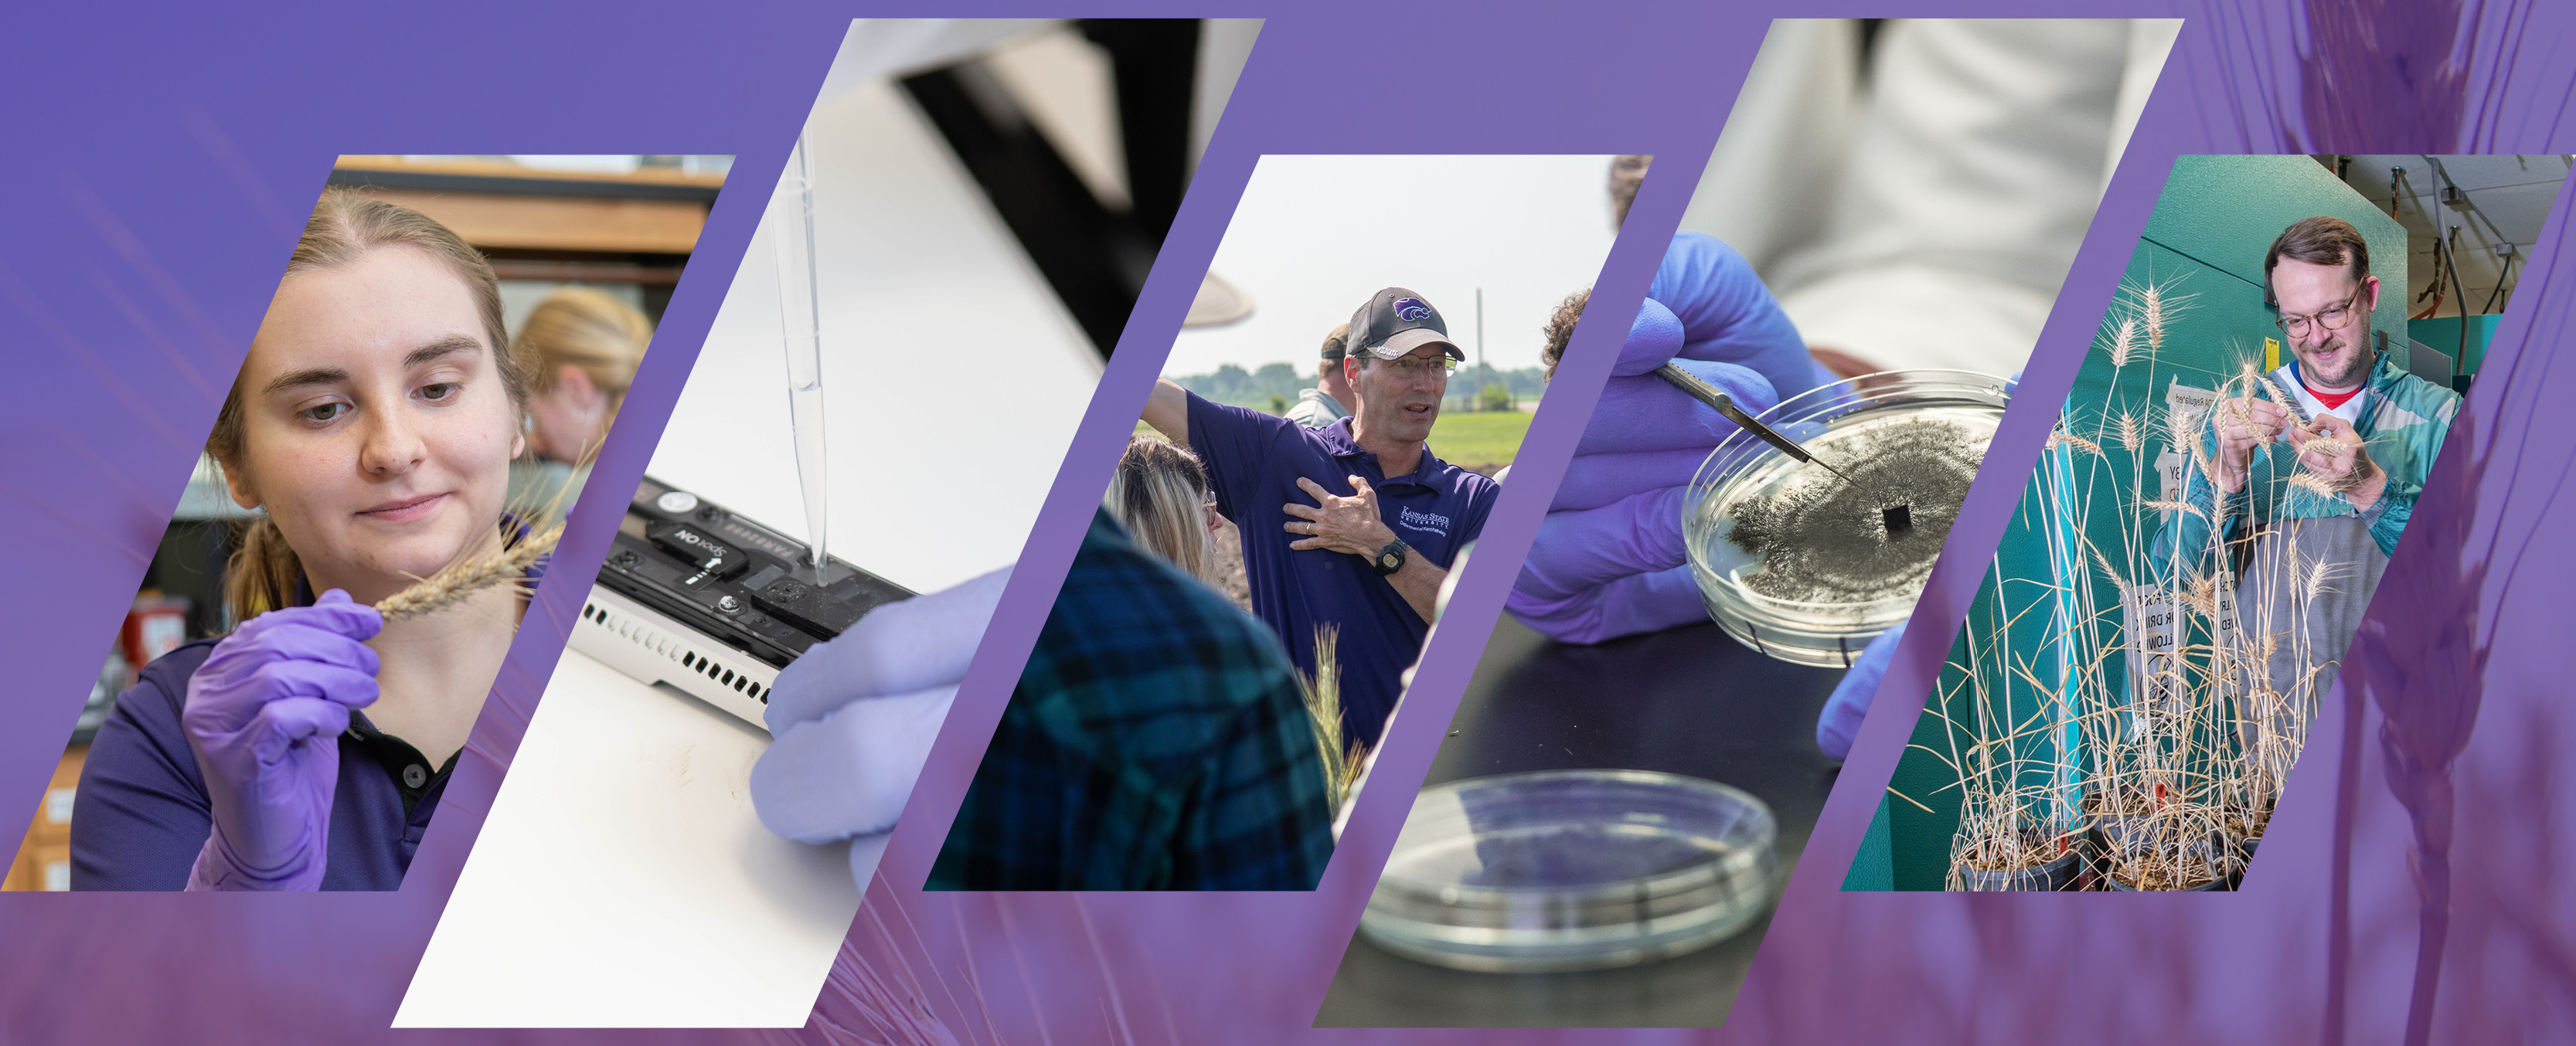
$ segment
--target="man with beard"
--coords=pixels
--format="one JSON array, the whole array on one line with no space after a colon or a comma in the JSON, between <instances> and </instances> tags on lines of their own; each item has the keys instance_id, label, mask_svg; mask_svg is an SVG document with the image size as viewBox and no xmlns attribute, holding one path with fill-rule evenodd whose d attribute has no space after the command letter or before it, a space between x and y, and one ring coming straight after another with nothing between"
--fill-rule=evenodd
<instances>
[{"instance_id":1,"label":"man with beard","mask_svg":"<svg viewBox=\"0 0 2576 1046\"><path fill-rule=\"evenodd\" d=\"M2244 680L2251 703L2247 718L2296 737L2349 643L2416 502L2459 403L2456 393L2406 373L2395 358L2375 352L2371 318L2382 287L2370 273L2366 243L2352 224L2322 215L2294 223L2271 245L2265 264L2267 285L2293 358L2261 378L2272 390L2218 400L2206 414L2197 469L2186 468L2184 500L2194 510L2170 512L2156 543L2156 563L2203 569L2227 548L2226 565L2235 572L2238 642L2261 674Z\"/></svg>"},{"instance_id":2,"label":"man with beard","mask_svg":"<svg viewBox=\"0 0 2576 1046\"><path fill-rule=\"evenodd\" d=\"M1168 380L1158 382L1142 415L1146 424L1193 449L1208 469L1217 509L1239 529L1254 612L1276 632L1301 673L1315 674L1318 628L1334 629L1345 742L1374 746L1429 627L1435 596L1457 552L1476 537L1499 492L1498 484L1433 457L1426 445L1452 370L1465 358L1432 305L1410 290L1390 286L1371 297L1350 320L1344 373L1357 399L1353 416L1312 431L1284 418L1210 402Z\"/></svg>"}]
</instances>

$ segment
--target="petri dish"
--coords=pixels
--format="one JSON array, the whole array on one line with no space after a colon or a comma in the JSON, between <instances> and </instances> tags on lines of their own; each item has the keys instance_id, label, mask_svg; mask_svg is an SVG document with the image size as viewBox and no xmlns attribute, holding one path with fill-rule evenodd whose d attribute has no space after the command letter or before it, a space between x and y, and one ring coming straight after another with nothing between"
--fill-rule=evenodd
<instances>
[{"instance_id":1,"label":"petri dish","mask_svg":"<svg viewBox=\"0 0 2576 1046\"><path fill-rule=\"evenodd\" d=\"M1506 972L1594 969L1630 965L1693 951L1731 936L1769 911L1777 890L1776 821L1765 803L1738 789L1697 778L1646 771L1580 770L1513 774L1458 781L1424 790L1416 800L1361 920L1361 932L1386 949L1425 962L1464 970Z\"/></svg>"},{"instance_id":2,"label":"petri dish","mask_svg":"<svg viewBox=\"0 0 2576 1046\"><path fill-rule=\"evenodd\" d=\"M1874 637L1908 618L2010 398L2009 379L1966 371L1913 370L1877 373L1826 385L1783 401L1757 417L1851 478L1795 459L1742 431L1719 443L1695 476L1683 508L1685 544L1695 581L1711 618L1738 641L1772 657L1801 664L1848 667ZM1912 528L1891 536L1880 510L1898 502L1910 505Z\"/></svg>"}]
</instances>

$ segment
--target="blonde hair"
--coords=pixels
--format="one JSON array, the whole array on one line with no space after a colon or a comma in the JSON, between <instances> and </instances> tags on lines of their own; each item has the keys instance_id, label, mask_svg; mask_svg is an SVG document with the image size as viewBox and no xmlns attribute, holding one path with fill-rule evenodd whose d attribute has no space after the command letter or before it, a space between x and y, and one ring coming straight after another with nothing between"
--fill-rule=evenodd
<instances>
[{"instance_id":1,"label":"blonde hair","mask_svg":"<svg viewBox=\"0 0 2576 1046\"><path fill-rule=\"evenodd\" d=\"M527 314L512 346L513 354L533 362L529 391L540 396L554 390L561 367L568 365L579 367L609 398L608 414L612 419L633 381L653 332L651 322L639 311L613 295L588 287L565 287L552 292Z\"/></svg>"},{"instance_id":2,"label":"blonde hair","mask_svg":"<svg viewBox=\"0 0 2576 1046\"><path fill-rule=\"evenodd\" d=\"M1122 523L1139 546L1205 582L1215 583L1213 546L1201 513L1208 487L1205 473L1198 459L1188 450L1154 436L1138 434L1132 437L1117 467L1103 501L1107 510Z\"/></svg>"},{"instance_id":3,"label":"blonde hair","mask_svg":"<svg viewBox=\"0 0 2576 1046\"><path fill-rule=\"evenodd\" d=\"M492 350L497 374L515 406L523 410L527 400L528 362L513 349L506 334L497 278L481 253L446 227L415 211L347 189L327 190L315 206L282 279L353 264L379 248L400 245L423 251L452 268L476 303L485 342ZM299 559L271 518L262 514L242 531L226 568L225 595L236 621L293 604L304 573ZM240 476L245 424L241 380L237 374L203 450L232 474Z\"/></svg>"}]
</instances>

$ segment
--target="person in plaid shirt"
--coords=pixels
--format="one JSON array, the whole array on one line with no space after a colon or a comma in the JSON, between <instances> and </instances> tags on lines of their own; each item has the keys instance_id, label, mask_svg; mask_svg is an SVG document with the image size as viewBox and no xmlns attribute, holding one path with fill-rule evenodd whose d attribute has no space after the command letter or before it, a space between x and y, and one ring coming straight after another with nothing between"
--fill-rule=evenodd
<instances>
[{"instance_id":1,"label":"person in plaid shirt","mask_svg":"<svg viewBox=\"0 0 2576 1046\"><path fill-rule=\"evenodd\" d=\"M1333 847L1326 782L1292 665L1268 628L1213 590L1138 548L1105 510L1095 516L925 886L930 889L1057 889L1312 890Z\"/></svg>"}]
</instances>

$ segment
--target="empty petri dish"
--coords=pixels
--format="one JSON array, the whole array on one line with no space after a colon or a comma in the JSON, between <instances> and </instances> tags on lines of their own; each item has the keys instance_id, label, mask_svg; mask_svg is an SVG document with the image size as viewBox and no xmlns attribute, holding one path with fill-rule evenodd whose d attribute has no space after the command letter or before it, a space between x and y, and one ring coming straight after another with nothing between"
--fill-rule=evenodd
<instances>
[{"instance_id":1,"label":"empty petri dish","mask_svg":"<svg viewBox=\"0 0 2576 1046\"><path fill-rule=\"evenodd\" d=\"M1725 939L1762 916L1776 898L1776 822L1766 804L1741 790L1697 778L1645 771L1581 770L1514 774L1458 781L1428 789L1418 796L1361 920L1361 932L1391 951L1434 964L1467 970L1509 972L1621 967L1691 951Z\"/></svg>"},{"instance_id":2,"label":"empty petri dish","mask_svg":"<svg viewBox=\"0 0 2576 1046\"><path fill-rule=\"evenodd\" d=\"M1918 370L1878 373L1826 385L1783 401L1757 417L1834 469L1796 460L1742 431L1719 443L1695 476L1683 510L1685 546L1706 609L1725 631L1748 646L1784 661L1847 668L1873 638L1910 615L2010 398L2010 380L1964 371ZM1891 532L1884 509L1906 505L1912 526Z\"/></svg>"}]
</instances>

